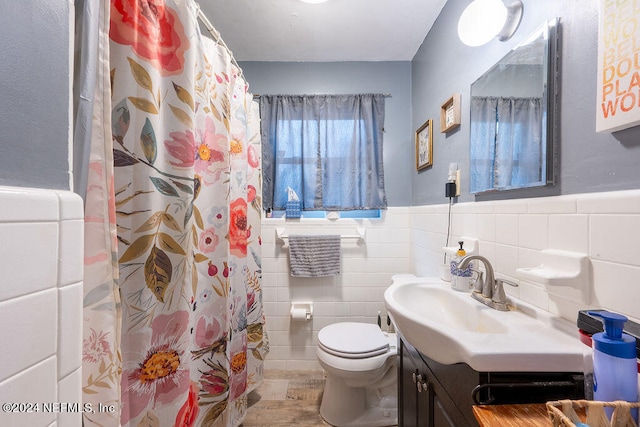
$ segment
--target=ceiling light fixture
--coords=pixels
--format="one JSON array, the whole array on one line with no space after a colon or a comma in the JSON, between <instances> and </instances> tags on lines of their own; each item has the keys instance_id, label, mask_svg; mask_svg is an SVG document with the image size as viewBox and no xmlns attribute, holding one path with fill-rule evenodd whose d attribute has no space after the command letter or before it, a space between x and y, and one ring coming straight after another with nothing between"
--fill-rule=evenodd
<instances>
[{"instance_id":1,"label":"ceiling light fixture","mask_svg":"<svg viewBox=\"0 0 640 427\"><path fill-rule=\"evenodd\" d=\"M468 46L480 46L487 43L495 37L502 42L510 39L518 27L521 20L523 9L523 3L519 0L514 0L509 5L505 5L502 0L475 0L465 8L458 22L458 34L461 41Z\"/></svg>"},{"instance_id":2,"label":"ceiling light fixture","mask_svg":"<svg viewBox=\"0 0 640 427\"><path fill-rule=\"evenodd\" d=\"M329 0L300 0L306 3L313 4L318 4L323 3Z\"/></svg>"}]
</instances>

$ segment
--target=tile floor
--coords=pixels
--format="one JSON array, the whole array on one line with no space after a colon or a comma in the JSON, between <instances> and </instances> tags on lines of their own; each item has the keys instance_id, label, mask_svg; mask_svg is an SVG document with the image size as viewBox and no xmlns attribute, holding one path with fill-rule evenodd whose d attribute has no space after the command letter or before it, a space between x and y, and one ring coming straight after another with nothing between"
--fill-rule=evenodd
<instances>
[{"instance_id":1,"label":"tile floor","mask_svg":"<svg viewBox=\"0 0 640 427\"><path fill-rule=\"evenodd\" d=\"M307 426L318 427L330 426L320 417L319 410L325 381L323 371L300 371L278 370L265 370L264 383L247 397L249 406L244 422L241 427Z\"/></svg>"}]
</instances>

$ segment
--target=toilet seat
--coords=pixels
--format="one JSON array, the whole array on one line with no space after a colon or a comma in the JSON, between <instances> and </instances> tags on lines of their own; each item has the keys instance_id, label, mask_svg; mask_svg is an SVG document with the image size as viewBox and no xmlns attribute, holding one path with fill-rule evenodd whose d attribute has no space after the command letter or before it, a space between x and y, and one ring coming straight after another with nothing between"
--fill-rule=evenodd
<instances>
[{"instance_id":1,"label":"toilet seat","mask_svg":"<svg viewBox=\"0 0 640 427\"><path fill-rule=\"evenodd\" d=\"M386 353L389 349L389 340L377 325L351 322L343 322L329 325L321 329L318 334L318 343L321 348L328 353L336 356L351 359L362 359L377 356Z\"/></svg>"}]
</instances>

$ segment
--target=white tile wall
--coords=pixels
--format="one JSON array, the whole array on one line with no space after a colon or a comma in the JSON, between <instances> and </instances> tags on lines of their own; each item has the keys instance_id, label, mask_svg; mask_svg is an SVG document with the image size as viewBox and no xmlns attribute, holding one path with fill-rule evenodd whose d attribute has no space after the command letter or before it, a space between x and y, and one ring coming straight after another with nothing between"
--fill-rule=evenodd
<instances>
[{"instance_id":1,"label":"white tile wall","mask_svg":"<svg viewBox=\"0 0 640 427\"><path fill-rule=\"evenodd\" d=\"M315 352L318 331L327 324L342 321L375 322L378 310L385 313L383 294L393 274L408 272L424 276L439 276L447 232L448 205L431 205L406 208L390 208L381 220L314 220L286 221L282 219L264 219L263 224L263 294L271 351L266 360L266 368L291 369L319 369ZM498 275L518 283L520 287L504 289L511 298L519 298L575 323L579 309L602 308L624 314L636 321L640 321L640 256L637 249L640 244L640 190L486 202L454 204L452 208L452 233L448 244L453 247L461 235L479 239L480 253L491 261ZM333 278L309 279L290 278L288 264L288 253L276 239L275 228L285 226L288 233L331 233L337 230L352 235L354 227L366 227L366 243L356 247L343 247L342 275ZM557 249L589 254L591 268L589 286L591 299L590 304L550 295L543 285L522 280L517 277L516 268L537 266L542 263L541 252L545 249ZM314 319L308 322L292 323L289 319L290 302L295 300L313 300L315 304Z\"/></svg>"},{"instance_id":2,"label":"white tile wall","mask_svg":"<svg viewBox=\"0 0 640 427\"><path fill-rule=\"evenodd\" d=\"M81 404L81 377L83 242L83 203L80 197L70 192L20 188L0 187L0 265L2 272L0 279L0 344L0 403L34 404L55 403ZM12 413L0 412L0 425L59 426L78 426L81 422L79 413L62 414L44 411L41 405L39 413Z\"/></svg>"},{"instance_id":3,"label":"white tile wall","mask_svg":"<svg viewBox=\"0 0 640 427\"><path fill-rule=\"evenodd\" d=\"M452 243L462 235L480 239L480 253L491 261L497 273L519 283L519 288L506 287L505 291L512 297L521 299L575 323L578 309L602 308L624 314L637 322L640 317L640 258L636 249L640 242L640 190L503 201L455 204L452 210ZM516 268L537 266L542 262L540 252L544 249L559 249L589 254L591 267L591 279L588 285L591 292L590 304L549 295L544 286L518 279ZM437 275L442 256L441 249L446 240L446 205L411 207L412 227L412 271L419 275ZM435 230L433 224L440 224Z\"/></svg>"},{"instance_id":4,"label":"white tile wall","mask_svg":"<svg viewBox=\"0 0 640 427\"><path fill-rule=\"evenodd\" d=\"M263 299L270 343L270 352L265 363L265 368L282 369L320 369L316 355L317 333L323 327L329 324L343 321L376 322L378 310L386 317L383 294L390 283L392 274L410 272L410 208L388 208L380 219L341 219L333 221L324 219L303 219L299 220L265 219L262 224ZM276 238L276 228L285 227L286 234L355 234L356 227L364 227L366 231L365 241L358 244L343 242L341 274L333 277L319 278L296 278L290 276L288 257L288 251ZM289 313L291 301L309 301L314 303L314 319L304 322L291 322Z\"/></svg>"}]
</instances>

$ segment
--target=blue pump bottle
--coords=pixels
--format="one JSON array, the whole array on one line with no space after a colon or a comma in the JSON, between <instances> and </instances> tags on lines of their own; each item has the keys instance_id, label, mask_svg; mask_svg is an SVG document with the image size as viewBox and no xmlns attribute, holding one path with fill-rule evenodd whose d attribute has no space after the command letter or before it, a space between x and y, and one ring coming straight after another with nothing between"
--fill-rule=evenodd
<instances>
[{"instance_id":1,"label":"blue pump bottle","mask_svg":"<svg viewBox=\"0 0 640 427\"><path fill-rule=\"evenodd\" d=\"M622 332L628 318L622 315L605 311L593 311L588 314L602 318L604 322L604 332L597 333L592 336L594 351L594 400L608 402L619 400L638 402L638 386L636 352L636 340L631 336ZM632 409L632 415L637 424L638 418L638 409ZM613 408L604 408L610 420Z\"/></svg>"}]
</instances>

